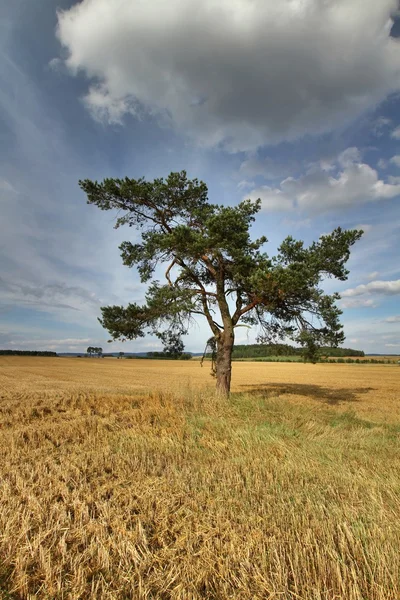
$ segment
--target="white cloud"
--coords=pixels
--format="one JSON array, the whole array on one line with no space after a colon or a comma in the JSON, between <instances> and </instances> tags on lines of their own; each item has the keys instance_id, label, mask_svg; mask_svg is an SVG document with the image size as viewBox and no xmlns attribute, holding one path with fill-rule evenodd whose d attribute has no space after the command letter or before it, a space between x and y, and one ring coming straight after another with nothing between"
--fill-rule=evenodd
<instances>
[{"instance_id":1,"label":"white cloud","mask_svg":"<svg viewBox=\"0 0 400 600\"><path fill-rule=\"evenodd\" d=\"M141 0L83 0L69 9L58 13L58 36L67 57L65 63L72 74L84 73L89 81L86 103L96 118L118 124L125 114L150 113L173 125L203 145L214 146L222 143L232 151L251 149L266 143L331 130L374 106L399 88L400 62L400 44L390 36L392 11L396 8L397 0L383 0L371 3L366 11L364 0L349 0L338 2L323 2L319 0L296 0L281 2L274 0L178 0L145 2Z\"/></svg>"},{"instance_id":2,"label":"white cloud","mask_svg":"<svg viewBox=\"0 0 400 600\"><path fill-rule=\"evenodd\" d=\"M378 168L382 170L385 170L388 166L388 161L384 159L379 159L379 161L377 163Z\"/></svg>"},{"instance_id":3,"label":"white cloud","mask_svg":"<svg viewBox=\"0 0 400 600\"><path fill-rule=\"evenodd\" d=\"M50 60L49 65L50 69L56 71L54 72L59 72L63 70L64 69L64 65L63 60L57 57Z\"/></svg>"},{"instance_id":4,"label":"white cloud","mask_svg":"<svg viewBox=\"0 0 400 600\"><path fill-rule=\"evenodd\" d=\"M368 307L369 308L376 308L378 304L374 301L370 299L364 299L354 298L356 299L342 300L341 301L341 307L349 309L354 308Z\"/></svg>"},{"instance_id":5,"label":"white cloud","mask_svg":"<svg viewBox=\"0 0 400 600\"><path fill-rule=\"evenodd\" d=\"M394 155L390 160L391 163L397 165L395 166L400 167L400 155Z\"/></svg>"},{"instance_id":6,"label":"white cloud","mask_svg":"<svg viewBox=\"0 0 400 600\"><path fill-rule=\"evenodd\" d=\"M268 186L262 186L249 193L252 199L259 197L263 200L263 207L265 211L278 210L292 210L296 208L306 212L319 213L344 208L382 199L392 198L400 194L400 184L387 183L380 179L376 170L364 163L360 162L360 154L357 148L350 148L340 154L337 160L338 171L335 177L330 170L314 168L299 178L289 177L282 181L279 188L272 188Z\"/></svg>"},{"instance_id":7,"label":"white cloud","mask_svg":"<svg viewBox=\"0 0 400 600\"><path fill-rule=\"evenodd\" d=\"M356 147L350 147L345 150L338 155L337 161L340 166L345 168L353 165L357 163L361 163L361 154L360 150Z\"/></svg>"},{"instance_id":8,"label":"white cloud","mask_svg":"<svg viewBox=\"0 0 400 600\"><path fill-rule=\"evenodd\" d=\"M242 180L237 184L237 188L240 190L250 189L250 188L254 187L255 183L254 181Z\"/></svg>"},{"instance_id":9,"label":"white cloud","mask_svg":"<svg viewBox=\"0 0 400 600\"><path fill-rule=\"evenodd\" d=\"M381 281L379 280L373 281L367 284L363 284L356 287L348 289L341 293L341 297L348 297L359 296L374 293L382 295L400 295L400 279L393 281Z\"/></svg>"},{"instance_id":10,"label":"white cloud","mask_svg":"<svg viewBox=\"0 0 400 600\"><path fill-rule=\"evenodd\" d=\"M385 319L384 318L384 322L391 323L400 323L400 315L395 315L397 316L391 316Z\"/></svg>"},{"instance_id":11,"label":"white cloud","mask_svg":"<svg viewBox=\"0 0 400 600\"><path fill-rule=\"evenodd\" d=\"M376 271L369 273L367 276L367 278L370 280L376 280L377 276L378 278L379 272L377 271Z\"/></svg>"},{"instance_id":12,"label":"white cloud","mask_svg":"<svg viewBox=\"0 0 400 600\"><path fill-rule=\"evenodd\" d=\"M293 209L293 199L283 191L278 189L274 189L268 186L262 186L251 191L246 197L254 201L260 198L262 201L263 210L274 211L288 211Z\"/></svg>"},{"instance_id":13,"label":"white cloud","mask_svg":"<svg viewBox=\"0 0 400 600\"><path fill-rule=\"evenodd\" d=\"M391 136L391 137L395 139L400 140L400 126L398 126L392 131Z\"/></svg>"},{"instance_id":14,"label":"white cloud","mask_svg":"<svg viewBox=\"0 0 400 600\"><path fill-rule=\"evenodd\" d=\"M382 136L385 129L392 123L391 119L381 116L379 116L372 125L372 129L374 134L378 137Z\"/></svg>"},{"instance_id":15,"label":"white cloud","mask_svg":"<svg viewBox=\"0 0 400 600\"><path fill-rule=\"evenodd\" d=\"M357 347L369 353L385 353L385 344L398 343L400 339L400 330L396 324L375 320L372 323L370 315L359 319L356 314L346 313L343 318L345 334L348 340L351 338L357 338Z\"/></svg>"},{"instance_id":16,"label":"white cloud","mask_svg":"<svg viewBox=\"0 0 400 600\"><path fill-rule=\"evenodd\" d=\"M100 122L107 122L110 124L122 124L124 115L128 113L137 114L137 111L133 99L124 97L113 97L108 95L105 86L92 86L89 91L84 100L86 105L89 109L96 120Z\"/></svg>"}]
</instances>

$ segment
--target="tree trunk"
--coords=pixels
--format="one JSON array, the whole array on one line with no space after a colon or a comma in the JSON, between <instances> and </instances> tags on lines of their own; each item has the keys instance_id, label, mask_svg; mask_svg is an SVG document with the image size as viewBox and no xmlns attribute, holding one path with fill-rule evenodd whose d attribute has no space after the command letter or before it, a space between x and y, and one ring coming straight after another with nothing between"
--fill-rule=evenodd
<instances>
[{"instance_id":1,"label":"tree trunk","mask_svg":"<svg viewBox=\"0 0 400 600\"><path fill-rule=\"evenodd\" d=\"M234 333L233 329L230 331L224 331L217 343L216 372L216 381L217 379L216 387L219 394L225 397L229 397L231 382L232 358L232 354L234 342Z\"/></svg>"}]
</instances>

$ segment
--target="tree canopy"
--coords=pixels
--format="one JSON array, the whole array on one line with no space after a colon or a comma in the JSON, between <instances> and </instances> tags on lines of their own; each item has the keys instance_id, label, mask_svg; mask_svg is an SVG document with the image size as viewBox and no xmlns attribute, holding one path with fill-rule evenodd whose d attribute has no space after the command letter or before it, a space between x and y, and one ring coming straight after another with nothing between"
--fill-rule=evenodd
<instances>
[{"instance_id":1,"label":"tree canopy","mask_svg":"<svg viewBox=\"0 0 400 600\"><path fill-rule=\"evenodd\" d=\"M261 208L261 201L244 200L236 206L215 205L209 201L207 185L197 179L189 180L183 171L152 181L137 179L106 179L102 182L87 180L78 182L89 202L104 210L118 210L115 228L125 225L139 231L140 242L125 241L120 246L122 261L128 267L137 267L142 283L149 283L144 304L131 303L126 306L107 306L102 308L102 324L114 339L133 339L144 336L148 332L178 336L186 333L193 317L200 314L207 320L216 349L216 365L217 387L224 395L229 393L231 377L231 359L235 329L241 324L259 327L261 341L292 340L304 348L309 358L313 359L320 345L338 346L345 338L339 319L341 312L337 306L338 294L326 295L321 286L323 279L332 277L344 282L349 272L345 266L350 254L350 247L362 236L362 231L335 229L331 234L322 236L308 247L289 236L282 243L275 257L271 257L261 249L268 239L264 236L251 240L250 228ZM165 264L165 283L153 279L155 268Z\"/></svg>"},{"instance_id":2,"label":"tree canopy","mask_svg":"<svg viewBox=\"0 0 400 600\"><path fill-rule=\"evenodd\" d=\"M100 347L91 347L91 346L87 348L87 354L90 356L96 356L101 357L103 353L103 349Z\"/></svg>"}]
</instances>

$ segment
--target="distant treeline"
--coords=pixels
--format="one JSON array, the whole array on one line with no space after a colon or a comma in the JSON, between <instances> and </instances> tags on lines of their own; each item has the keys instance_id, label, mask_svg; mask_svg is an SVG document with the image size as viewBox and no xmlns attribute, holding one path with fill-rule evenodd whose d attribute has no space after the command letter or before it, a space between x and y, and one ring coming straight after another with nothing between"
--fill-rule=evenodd
<instances>
[{"instance_id":1,"label":"distant treeline","mask_svg":"<svg viewBox=\"0 0 400 600\"><path fill-rule=\"evenodd\" d=\"M320 351L320 356L331 357L364 357L365 355L364 351L361 350L357 350L349 348L342 348L322 347Z\"/></svg>"},{"instance_id":2,"label":"distant treeline","mask_svg":"<svg viewBox=\"0 0 400 600\"><path fill-rule=\"evenodd\" d=\"M56 352L46 351L42 351L14 350L0 350L0 355L13 355L34 356L35 356L57 357L57 353Z\"/></svg>"},{"instance_id":3,"label":"distant treeline","mask_svg":"<svg viewBox=\"0 0 400 600\"><path fill-rule=\"evenodd\" d=\"M189 360L192 358L192 354L188 353L183 353L179 355L169 355L168 353L155 351L153 352L147 352L146 358L155 359L176 360Z\"/></svg>"},{"instance_id":4,"label":"distant treeline","mask_svg":"<svg viewBox=\"0 0 400 600\"><path fill-rule=\"evenodd\" d=\"M322 357L319 358L318 362L332 364L359 364L363 365L370 364L390 364L392 365L400 362L396 360L397 356L391 359L380 358L363 358L335 357L330 358ZM238 358L233 360L240 362L252 361L257 362L268 362L279 363L284 362L289 363L298 362L302 362L302 356L270 356L268 357L264 357Z\"/></svg>"},{"instance_id":5,"label":"distant treeline","mask_svg":"<svg viewBox=\"0 0 400 600\"><path fill-rule=\"evenodd\" d=\"M295 347L287 344L270 344L266 345L262 344L251 344L249 345L235 345L233 351L232 359L245 358L249 358L287 356L302 356L302 348ZM320 357L349 357L353 356L358 357L364 357L364 352L360 350L356 350L348 348L340 348L322 347L320 350Z\"/></svg>"}]
</instances>

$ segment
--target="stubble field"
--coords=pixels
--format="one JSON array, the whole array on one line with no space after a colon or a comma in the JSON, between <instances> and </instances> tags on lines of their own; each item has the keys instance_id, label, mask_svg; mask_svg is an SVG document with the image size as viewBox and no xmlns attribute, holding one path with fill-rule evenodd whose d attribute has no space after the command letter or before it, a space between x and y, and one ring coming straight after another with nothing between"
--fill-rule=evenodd
<instances>
[{"instance_id":1,"label":"stubble field","mask_svg":"<svg viewBox=\"0 0 400 600\"><path fill-rule=\"evenodd\" d=\"M397 600L400 596L400 442L400 368L396 365L305 365L298 363L233 363L233 393L229 402L214 398L208 364L162 361L0 357L0 598L140 600L256 599L305 600Z\"/></svg>"}]
</instances>

